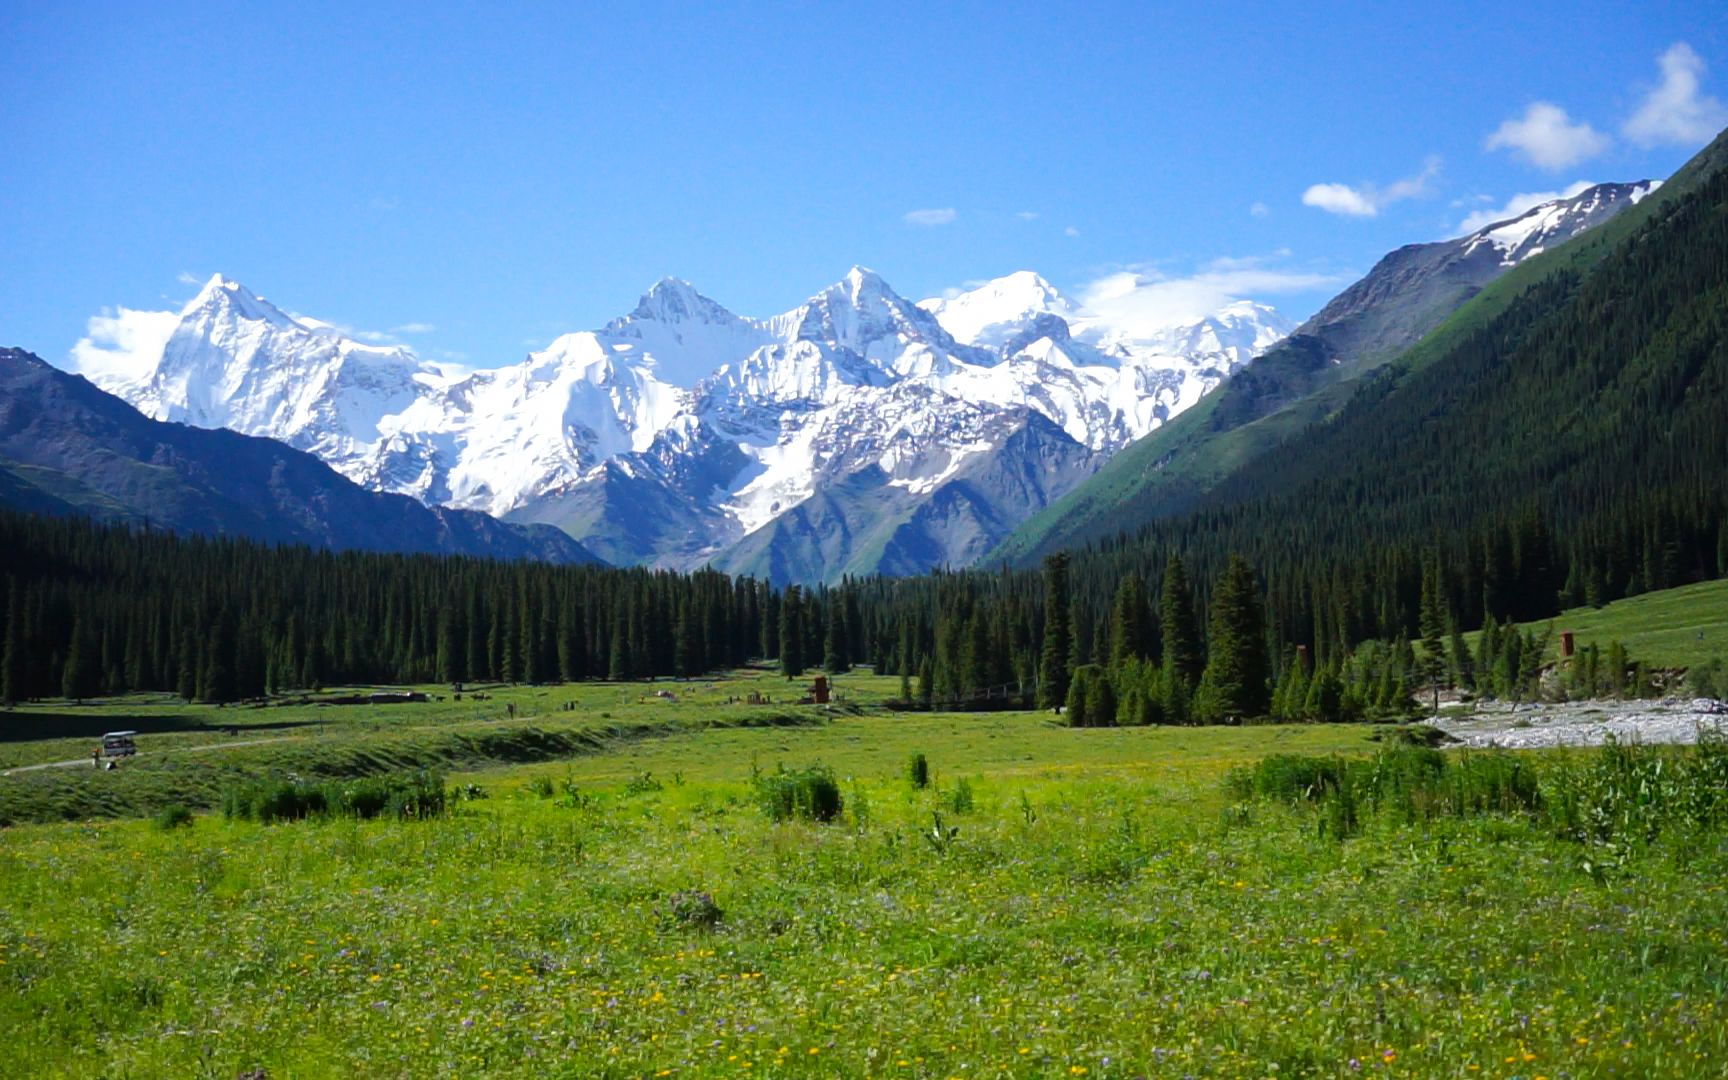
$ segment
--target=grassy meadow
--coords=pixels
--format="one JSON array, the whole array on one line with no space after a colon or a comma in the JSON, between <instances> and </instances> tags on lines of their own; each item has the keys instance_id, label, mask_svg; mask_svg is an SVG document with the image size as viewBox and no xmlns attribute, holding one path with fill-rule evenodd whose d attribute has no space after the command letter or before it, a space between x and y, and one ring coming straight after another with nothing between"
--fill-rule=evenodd
<instances>
[{"instance_id":1,"label":"grassy meadow","mask_svg":"<svg viewBox=\"0 0 1728 1080\"><path fill-rule=\"evenodd\" d=\"M1341 841L1312 807L1232 796L1226 777L1270 754L1370 755L1375 729L1339 726L1067 730L1038 714L899 715L866 706L893 687L865 676L840 680L851 701L838 711L718 705L742 686L785 692L783 679L701 683L675 703L644 697L643 686L521 689L517 721L460 714L452 702L351 711L322 732L274 728L261 745L196 751L197 731L175 730L115 773L44 769L0 781L97 784L128 773L181 783L222 758L232 777L398 758L442 765L459 800L433 820L313 820L265 825L200 813L184 828L123 819L15 826L0 832L0 1036L10 1076L886 1076L890 1077L1707 1076L1728 1068L1728 847L1721 832L1670 832L1602 854L1515 813L1403 822L1381 814ZM832 823L771 820L752 778L818 762L831 768L845 805ZM570 735L557 760L501 762L473 749L484 727ZM910 783L907 760L921 751L931 766L927 788ZM339 711L295 705L264 723Z\"/></svg>"},{"instance_id":2,"label":"grassy meadow","mask_svg":"<svg viewBox=\"0 0 1728 1080\"><path fill-rule=\"evenodd\" d=\"M1560 631L1573 631L1578 647L1597 645L1605 651L1612 641L1619 640L1632 658L1665 668L1689 668L1716 660L1728 660L1728 578L1652 592L1616 601L1599 608L1582 607L1568 610L1553 619L1524 627L1539 631L1551 624L1555 632L1547 650L1550 659L1557 658ZM1477 634L1473 632L1465 636L1474 647Z\"/></svg>"}]
</instances>

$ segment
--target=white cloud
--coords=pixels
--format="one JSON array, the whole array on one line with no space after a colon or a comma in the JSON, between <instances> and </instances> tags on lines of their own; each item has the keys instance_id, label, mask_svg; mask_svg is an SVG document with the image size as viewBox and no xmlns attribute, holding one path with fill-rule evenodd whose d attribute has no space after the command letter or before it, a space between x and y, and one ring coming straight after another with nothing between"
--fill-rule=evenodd
<instances>
[{"instance_id":1,"label":"white cloud","mask_svg":"<svg viewBox=\"0 0 1728 1080\"><path fill-rule=\"evenodd\" d=\"M1670 47L1658 59L1662 81L1649 91L1637 109L1622 127L1623 135L1640 146L1649 147L1661 144L1697 144L1707 141L1728 125L1728 107L1719 99L1701 94L1701 81L1707 65L1687 43L1681 42Z\"/></svg>"},{"instance_id":2,"label":"white cloud","mask_svg":"<svg viewBox=\"0 0 1728 1080\"><path fill-rule=\"evenodd\" d=\"M1318 208L1333 214L1371 217L1377 215L1378 209L1371 197L1345 184L1333 182L1310 185L1302 194L1302 202L1306 205Z\"/></svg>"},{"instance_id":3,"label":"white cloud","mask_svg":"<svg viewBox=\"0 0 1728 1080\"><path fill-rule=\"evenodd\" d=\"M1337 182L1317 183L1306 189L1302 196L1302 203L1330 213L1346 216L1373 217L1390 204L1428 194L1430 181L1439 173L1440 161L1439 157L1429 157L1419 173L1396 181L1382 188L1372 184L1366 184L1356 187Z\"/></svg>"},{"instance_id":4,"label":"white cloud","mask_svg":"<svg viewBox=\"0 0 1728 1080\"><path fill-rule=\"evenodd\" d=\"M1485 150L1510 149L1538 168L1553 171L1566 169L1600 154L1610 146L1612 140L1583 121L1574 122L1563 108L1549 102L1539 101L1530 103L1522 117L1505 120L1485 139Z\"/></svg>"},{"instance_id":5,"label":"white cloud","mask_svg":"<svg viewBox=\"0 0 1728 1080\"><path fill-rule=\"evenodd\" d=\"M1078 229L1073 226L1069 226L1064 229L1064 235L1068 237L1077 237L1080 235Z\"/></svg>"},{"instance_id":6,"label":"white cloud","mask_svg":"<svg viewBox=\"0 0 1728 1080\"><path fill-rule=\"evenodd\" d=\"M1017 218L1024 221L1029 221L1037 219L1040 215L1036 212L1027 210L1023 210L1015 214Z\"/></svg>"},{"instance_id":7,"label":"white cloud","mask_svg":"<svg viewBox=\"0 0 1728 1080\"><path fill-rule=\"evenodd\" d=\"M197 286L202 286L206 280L186 271L181 271L177 276L177 281L182 284Z\"/></svg>"},{"instance_id":8,"label":"white cloud","mask_svg":"<svg viewBox=\"0 0 1728 1080\"><path fill-rule=\"evenodd\" d=\"M1290 268L1278 265L1289 253L1283 250L1266 256L1215 259L1185 276L1171 276L1153 267L1135 266L1107 274L1083 285L1079 292L1080 303L1112 325L1132 334L1147 333L1202 318L1237 300L1303 292L1337 286L1350 279L1348 275Z\"/></svg>"},{"instance_id":9,"label":"white cloud","mask_svg":"<svg viewBox=\"0 0 1728 1080\"><path fill-rule=\"evenodd\" d=\"M1270 209L1264 202L1256 201L1249 208L1250 215L1257 218L1262 218L1270 215Z\"/></svg>"},{"instance_id":10,"label":"white cloud","mask_svg":"<svg viewBox=\"0 0 1728 1080\"><path fill-rule=\"evenodd\" d=\"M122 307L112 310L106 310L88 320L86 334L72 347L68 360L68 369L99 382L136 378L146 375L158 361L181 316L175 311L140 311Z\"/></svg>"},{"instance_id":11,"label":"white cloud","mask_svg":"<svg viewBox=\"0 0 1728 1080\"><path fill-rule=\"evenodd\" d=\"M920 226L936 226L945 225L953 222L957 216L956 209L951 208L942 208L920 209L910 211L903 215L903 220L908 224Z\"/></svg>"},{"instance_id":12,"label":"white cloud","mask_svg":"<svg viewBox=\"0 0 1728 1080\"><path fill-rule=\"evenodd\" d=\"M410 322L392 328L391 333L396 334L423 334L435 332L436 328L434 324L422 322Z\"/></svg>"},{"instance_id":13,"label":"white cloud","mask_svg":"<svg viewBox=\"0 0 1728 1080\"><path fill-rule=\"evenodd\" d=\"M1519 193L1511 196L1504 205L1498 208L1484 208L1473 211L1460 222L1453 234L1459 236L1469 234L1494 223L1517 217L1535 206L1558 199L1571 198L1594 186L1594 181L1579 180L1558 191Z\"/></svg>"}]
</instances>

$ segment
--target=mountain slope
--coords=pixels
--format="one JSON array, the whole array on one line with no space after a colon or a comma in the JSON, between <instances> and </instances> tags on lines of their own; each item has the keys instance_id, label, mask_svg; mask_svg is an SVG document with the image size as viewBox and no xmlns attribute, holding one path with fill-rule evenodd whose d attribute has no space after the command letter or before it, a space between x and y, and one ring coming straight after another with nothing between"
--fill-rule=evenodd
<instances>
[{"instance_id":1,"label":"mountain slope","mask_svg":"<svg viewBox=\"0 0 1728 1080\"><path fill-rule=\"evenodd\" d=\"M1039 506L1069 489L1110 455L1183 410L1290 329L1269 307L1243 302L1192 323L1131 333L1082 310L1034 274L1020 272L947 300L912 304L869 269L857 268L788 312L763 320L738 317L680 280L664 279L603 329L566 334L519 363L458 376L398 350L353 342L325 323L289 314L218 275L178 314L160 355L90 367L93 378L153 416L267 436L310 451L365 487L564 529L613 562L688 568L712 560L731 566L758 566L758 549L802 542L821 555L769 559L811 581L885 568L880 559L968 563ZM971 466L999 462L1003 446L1034 416L1072 443L1040 484L1014 484L998 466L968 528L948 527L906 541L920 554L897 556L875 529L853 530L842 523L866 505L900 523ZM705 373L686 389L664 373Z\"/></svg>"},{"instance_id":2,"label":"mountain slope","mask_svg":"<svg viewBox=\"0 0 1728 1080\"><path fill-rule=\"evenodd\" d=\"M1073 562L1076 582L1114 581L1131 568L1153 577L1171 551L1180 552L1197 578L1215 573L1230 553L1241 553L1260 570L1279 620L1276 639L1324 645L1414 633L1428 552L1451 593L1443 604L1465 628L1489 619L1542 620L1568 605L1591 604L1728 573L1728 300L1728 139L1726 133L1664 187L1662 195L1499 281L1395 361L1359 378L1339 406L1224 478L1186 513L1153 520L1130 539L1084 550Z\"/></svg>"},{"instance_id":3,"label":"mountain slope","mask_svg":"<svg viewBox=\"0 0 1728 1080\"><path fill-rule=\"evenodd\" d=\"M315 457L266 439L154 421L84 380L59 371L20 349L0 349L0 504L36 513L79 513L103 520L146 521L175 531L224 534L337 549L454 554L578 563L596 561L580 545L555 529L511 526L475 512L426 507L407 497L369 492L340 476Z\"/></svg>"},{"instance_id":4,"label":"mountain slope","mask_svg":"<svg viewBox=\"0 0 1728 1080\"><path fill-rule=\"evenodd\" d=\"M1580 235L1593 235L1625 210L1651 203L1648 197L1662 188L1646 180L1636 184L1602 184L1454 240L1409 246L1396 250L1297 329L1183 414L1117 455L1084 485L1028 520L990 557L1025 564L1050 551L1078 545L1190 508L1226 478L1338 407L1354 390L1356 380L1414 346L1497 282L1506 284L1477 308L1488 310L1532 276L1522 268L1558 265L1552 258L1537 258Z\"/></svg>"},{"instance_id":5,"label":"mountain slope","mask_svg":"<svg viewBox=\"0 0 1728 1080\"><path fill-rule=\"evenodd\" d=\"M921 574L933 569L972 565L1020 520L1025 507L1043 505L1090 474L1095 455L1035 411L1016 421L990 452L971 455L927 489L899 484L875 465L846 473L746 537L715 560L717 569L760 576L776 582L835 581L845 576Z\"/></svg>"}]
</instances>

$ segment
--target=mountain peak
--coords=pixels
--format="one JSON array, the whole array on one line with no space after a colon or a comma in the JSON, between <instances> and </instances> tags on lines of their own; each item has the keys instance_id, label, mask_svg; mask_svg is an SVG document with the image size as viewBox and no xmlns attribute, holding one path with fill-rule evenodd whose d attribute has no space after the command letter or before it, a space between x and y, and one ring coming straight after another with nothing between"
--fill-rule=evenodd
<instances>
[{"instance_id":1,"label":"mountain peak","mask_svg":"<svg viewBox=\"0 0 1728 1080\"><path fill-rule=\"evenodd\" d=\"M225 313L238 318L265 322L282 326L293 325L295 321L285 313L238 282L218 272L208 279L197 294L182 310L183 319L200 312Z\"/></svg>"},{"instance_id":2,"label":"mountain peak","mask_svg":"<svg viewBox=\"0 0 1728 1080\"><path fill-rule=\"evenodd\" d=\"M1031 270L1021 270L982 283L966 291L920 302L919 307L933 314L947 331L964 344L995 348L1024 337L1027 328L1052 316L1065 322L1075 319L1080 313L1079 309L1041 276Z\"/></svg>"},{"instance_id":3,"label":"mountain peak","mask_svg":"<svg viewBox=\"0 0 1728 1080\"><path fill-rule=\"evenodd\" d=\"M715 324L737 323L738 317L718 303L697 291L690 283L682 279L666 276L654 283L641 297L637 305L628 318L638 320L648 320L671 325L694 321Z\"/></svg>"},{"instance_id":4,"label":"mountain peak","mask_svg":"<svg viewBox=\"0 0 1728 1080\"><path fill-rule=\"evenodd\" d=\"M1556 245L1612 216L1628 206L1636 204L1660 186L1660 181L1645 180L1631 183L1603 183L1577 190L1570 194L1533 205L1510 217L1487 224L1461 238L1462 253L1467 256L1481 249L1497 249L1503 266L1511 266Z\"/></svg>"}]
</instances>

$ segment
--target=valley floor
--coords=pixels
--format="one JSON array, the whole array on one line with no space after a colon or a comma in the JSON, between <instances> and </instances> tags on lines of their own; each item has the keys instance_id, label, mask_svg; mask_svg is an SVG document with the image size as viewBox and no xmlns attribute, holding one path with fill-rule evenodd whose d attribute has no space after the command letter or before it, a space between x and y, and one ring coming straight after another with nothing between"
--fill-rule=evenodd
<instances>
[{"instance_id":1,"label":"valley floor","mask_svg":"<svg viewBox=\"0 0 1728 1080\"><path fill-rule=\"evenodd\" d=\"M319 821L262 826L208 815L173 831L132 820L22 826L0 831L0 1040L11 1076L650 1076L1127 1077L1142 1076L1709 1076L1728 1068L1728 846L1720 835L1673 836L1625 850L1612 867L1587 864L1582 848L1525 819L1498 815L1406 825L1378 819L1346 842L1325 835L1311 810L1231 800L1225 774L1268 753L1368 753L1369 727L1066 730L1035 714L900 716L871 712L807 726L727 727L611 742L567 760L452 776L485 792L434 821ZM756 806L751 774L817 761L837 770L846 807L836 823L772 823ZM934 782L914 790L905 769L911 752L928 754Z\"/></svg>"}]
</instances>

